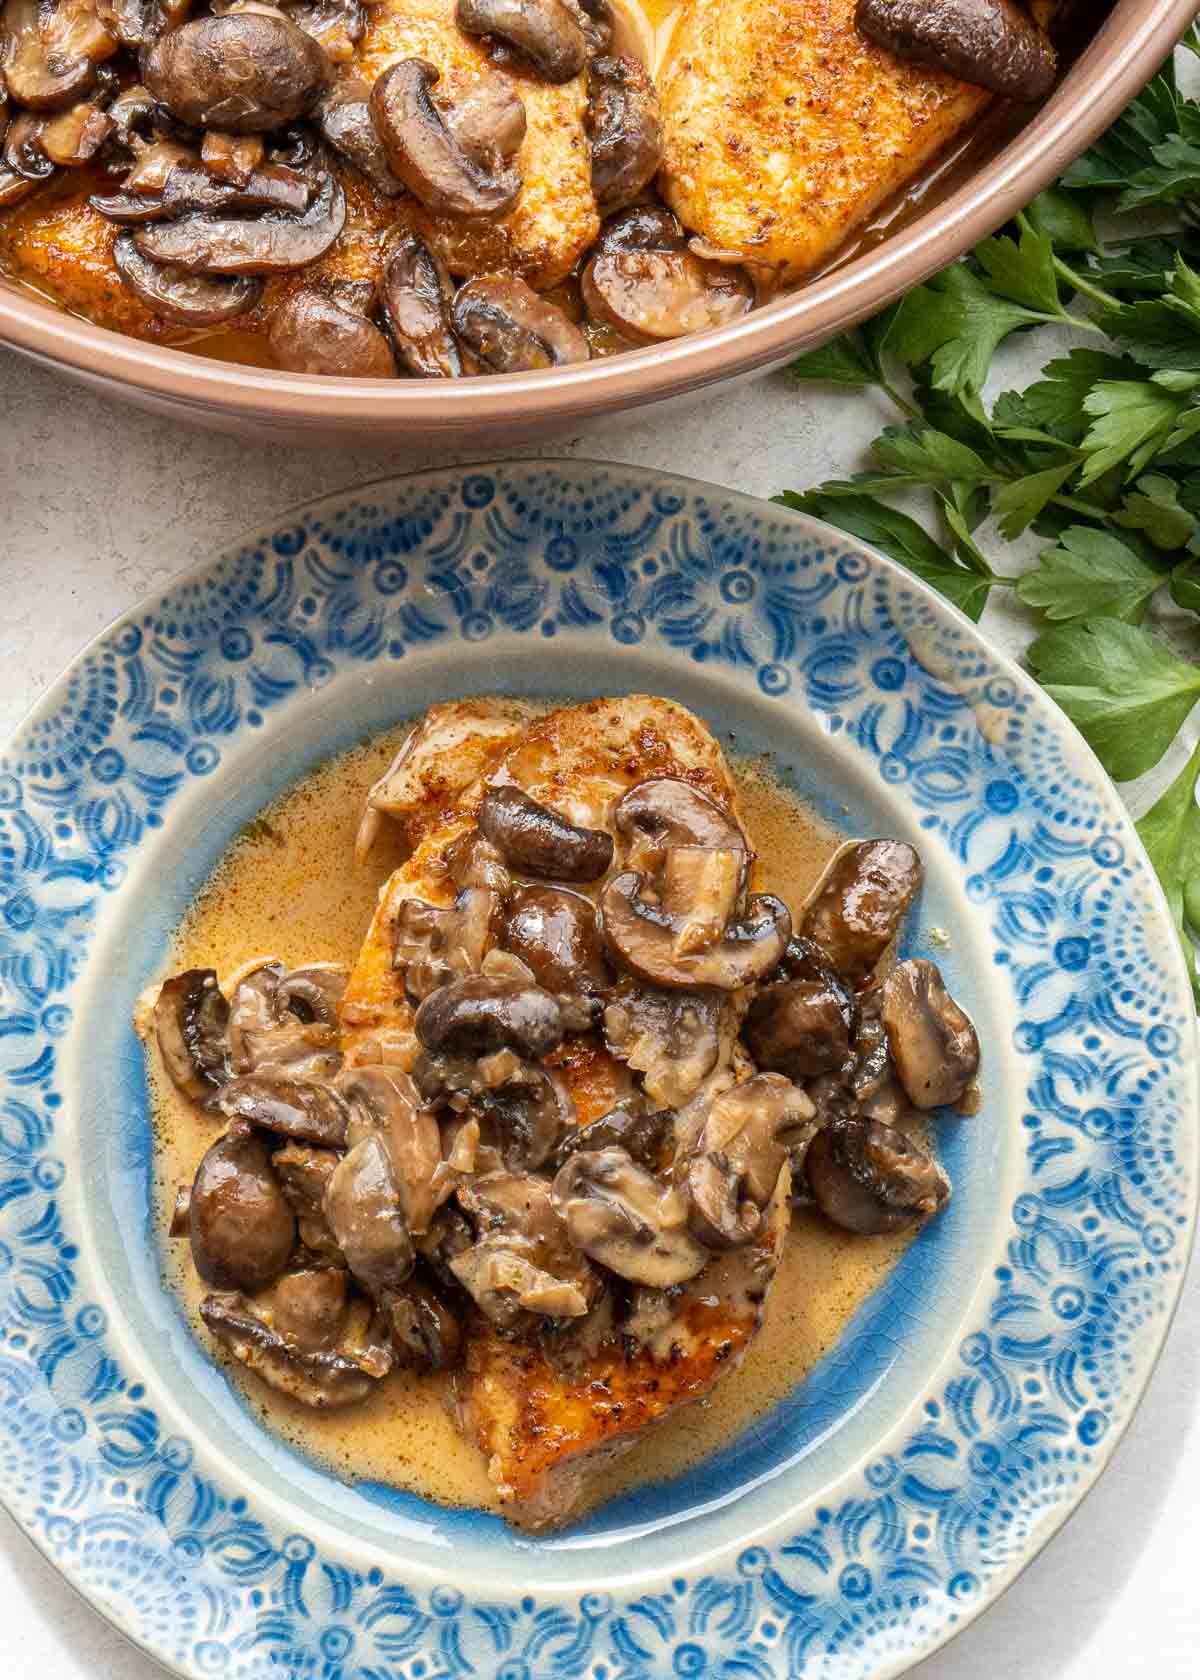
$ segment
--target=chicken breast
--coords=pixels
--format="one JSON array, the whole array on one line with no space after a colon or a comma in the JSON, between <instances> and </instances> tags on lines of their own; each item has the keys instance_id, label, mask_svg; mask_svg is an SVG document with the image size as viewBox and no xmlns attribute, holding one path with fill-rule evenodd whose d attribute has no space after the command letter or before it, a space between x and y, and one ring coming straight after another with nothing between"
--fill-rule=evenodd
<instances>
[{"instance_id":1,"label":"chicken breast","mask_svg":"<svg viewBox=\"0 0 1200 1680\"><path fill-rule=\"evenodd\" d=\"M659 187L684 224L713 245L774 269L783 281L798 279L824 264L888 197L905 185L988 105L991 95L931 69L905 64L868 42L854 26L855 0L737 0L686 0L658 76L666 145Z\"/></svg>"},{"instance_id":2,"label":"chicken breast","mask_svg":"<svg viewBox=\"0 0 1200 1680\"><path fill-rule=\"evenodd\" d=\"M600 1471L680 1406L704 1397L738 1363L755 1337L787 1232L789 1176L785 1168L755 1243L712 1260L700 1276L669 1297L656 1290L635 1290L636 1339L605 1335L604 1323L571 1334L553 1354L544 1343L508 1339L483 1320L477 1323L458 1390L460 1427L483 1450L506 1517L519 1526L536 1529L564 1521L579 1509ZM417 1052L412 1011L393 963L394 926L400 903L414 897L442 906L455 899L446 857L450 844L472 826L487 781L511 781L583 825L601 826L624 791L652 774L684 778L736 815L734 786L718 742L700 719L671 701L635 695L566 707L515 727L506 708L476 701L431 710L372 793L371 820L383 813L402 824L416 850L387 883L343 1000L341 1043L349 1062L387 1060L410 1066ZM549 1060L570 1093L581 1125L612 1108L632 1088L632 1075L597 1036L572 1036ZM731 1036L693 1099L696 1107L750 1069L739 1067Z\"/></svg>"}]
</instances>

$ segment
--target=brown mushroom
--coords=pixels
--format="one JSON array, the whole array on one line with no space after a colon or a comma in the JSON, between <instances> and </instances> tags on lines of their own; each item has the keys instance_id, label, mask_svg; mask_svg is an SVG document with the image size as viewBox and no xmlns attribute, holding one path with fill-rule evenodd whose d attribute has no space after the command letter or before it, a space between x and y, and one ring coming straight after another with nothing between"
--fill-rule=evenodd
<instances>
[{"instance_id":1,"label":"brown mushroom","mask_svg":"<svg viewBox=\"0 0 1200 1680\"><path fill-rule=\"evenodd\" d=\"M475 1226L475 1243L449 1256L449 1270L489 1319L507 1330L516 1327L525 1312L551 1318L580 1318L586 1314L598 1291L597 1279L586 1261L571 1244L564 1221L554 1205L547 1181L524 1173L498 1171L475 1177L459 1193L459 1199Z\"/></svg>"},{"instance_id":2,"label":"brown mushroom","mask_svg":"<svg viewBox=\"0 0 1200 1680\"><path fill-rule=\"evenodd\" d=\"M450 907L433 906L420 899L404 899L397 908L394 923L393 967L403 975L406 994L415 1005L449 982L479 972L494 931L499 903L498 895L484 887L464 887Z\"/></svg>"},{"instance_id":3,"label":"brown mushroom","mask_svg":"<svg viewBox=\"0 0 1200 1680\"><path fill-rule=\"evenodd\" d=\"M1017 0L865 0L857 0L855 25L870 41L908 61L924 64L1013 100L1029 102L1043 98L1053 87L1057 72L1057 55L1049 38Z\"/></svg>"},{"instance_id":4,"label":"brown mushroom","mask_svg":"<svg viewBox=\"0 0 1200 1680\"><path fill-rule=\"evenodd\" d=\"M587 60L587 42L576 12L563 0L457 0L455 18L458 28L468 35L490 36L510 47L529 63L543 80L553 83L566 83L582 70Z\"/></svg>"},{"instance_id":5,"label":"brown mushroom","mask_svg":"<svg viewBox=\"0 0 1200 1680\"><path fill-rule=\"evenodd\" d=\"M479 975L452 982L429 994L416 1013L415 1032L427 1050L477 1058L507 1049L531 1060L541 1059L559 1044L563 1036L562 1010L556 998L534 984Z\"/></svg>"},{"instance_id":6,"label":"brown mushroom","mask_svg":"<svg viewBox=\"0 0 1200 1680\"><path fill-rule=\"evenodd\" d=\"M453 284L443 261L416 235L403 230L389 241L380 282L381 304L397 355L409 372L419 377L453 378L463 374L462 360L452 326Z\"/></svg>"},{"instance_id":7,"label":"brown mushroom","mask_svg":"<svg viewBox=\"0 0 1200 1680\"><path fill-rule=\"evenodd\" d=\"M64 167L79 167L94 160L114 128L107 112L93 100L84 100L42 120L40 146L51 163Z\"/></svg>"},{"instance_id":8,"label":"brown mushroom","mask_svg":"<svg viewBox=\"0 0 1200 1680\"><path fill-rule=\"evenodd\" d=\"M590 882L604 875L613 857L613 839L604 831L578 827L550 806L536 800L512 783L489 788L479 810L478 825L484 836L493 843L509 866L532 875L563 881Z\"/></svg>"},{"instance_id":9,"label":"brown mushroom","mask_svg":"<svg viewBox=\"0 0 1200 1680\"><path fill-rule=\"evenodd\" d=\"M882 1017L894 1065L909 1100L921 1110L960 1102L979 1069L980 1052L978 1037L970 1019L949 994L937 966L931 962L920 959L898 963L885 980L882 989Z\"/></svg>"},{"instance_id":10,"label":"brown mushroom","mask_svg":"<svg viewBox=\"0 0 1200 1680\"><path fill-rule=\"evenodd\" d=\"M8 0L3 11L4 32L9 43L3 66L9 94L17 104L38 112L61 110L79 100L95 83L98 66L116 51L117 41L100 20L94 0Z\"/></svg>"},{"instance_id":11,"label":"brown mushroom","mask_svg":"<svg viewBox=\"0 0 1200 1680\"><path fill-rule=\"evenodd\" d=\"M162 35L143 57L142 70L145 87L175 118L194 127L214 128L232 134L253 134L282 128L312 110L330 79L330 65L317 42L280 12L271 7L255 6L221 16L211 15L187 23Z\"/></svg>"},{"instance_id":12,"label":"brown mushroom","mask_svg":"<svg viewBox=\"0 0 1200 1680\"><path fill-rule=\"evenodd\" d=\"M623 1148L611 1147L599 1151L573 1153L555 1176L553 1197L574 1246L607 1269L632 1282L654 1288L671 1288L697 1275L708 1261L708 1251L688 1230L688 1199L678 1188L664 1184L636 1163Z\"/></svg>"},{"instance_id":13,"label":"brown mushroom","mask_svg":"<svg viewBox=\"0 0 1200 1680\"><path fill-rule=\"evenodd\" d=\"M97 0L97 14L102 24L121 46L136 52L151 45L165 30L176 27L185 21L192 7L193 0Z\"/></svg>"},{"instance_id":14,"label":"brown mushroom","mask_svg":"<svg viewBox=\"0 0 1200 1680\"><path fill-rule=\"evenodd\" d=\"M592 188L599 210L604 215L628 205L651 183L662 161L663 137L658 93L645 67L629 56L593 59L588 68L589 103L585 124L591 145L592 163Z\"/></svg>"},{"instance_id":15,"label":"brown mushroom","mask_svg":"<svg viewBox=\"0 0 1200 1680\"><path fill-rule=\"evenodd\" d=\"M272 315L269 334L270 347L277 365L286 371L352 378L395 378L398 374L389 344L378 328L330 285L314 285L294 290Z\"/></svg>"},{"instance_id":16,"label":"brown mushroom","mask_svg":"<svg viewBox=\"0 0 1200 1680\"><path fill-rule=\"evenodd\" d=\"M301 1142L292 1142L276 1150L272 1158L272 1166L288 1204L296 1215L300 1242L314 1254L332 1257L341 1255L324 1215L324 1198L330 1179L341 1157L333 1150L317 1148Z\"/></svg>"},{"instance_id":17,"label":"brown mushroom","mask_svg":"<svg viewBox=\"0 0 1200 1680\"><path fill-rule=\"evenodd\" d=\"M604 1040L610 1052L641 1076L645 1092L655 1102L671 1109L690 1101L708 1076L729 1062L736 1035L736 1014L727 995L714 989L659 990L626 978L609 996L603 1020Z\"/></svg>"},{"instance_id":18,"label":"brown mushroom","mask_svg":"<svg viewBox=\"0 0 1200 1680\"><path fill-rule=\"evenodd\" d=\"M820 1129L809 1145L805 1165L809 1185L822 1213L836 1225L860 1234L875 1235L900 1230L939 1211L950 1195L950 1183L938 1165L900 1132L881 1122L853 1115Z\"/></svg>"},{"instance_id":19,"label":"brown mushroom","mask_svg":"<svg viewBox=\"0 0 1200 1680\"><path fill-rule=\"evenodd\" d=\"M747 274L737 266L701 258L689 249L681 226L670 213L641 207L621 213L604 227L581 276L581 292L589 320L614 328L633 343L649 344L729 324L753 308L754 288Z\"/></svg>"},{"instance_id":20,"label":"brown mushroom","mask_svg":"<svg viewBox=\"0 0 1200 1680\"><path fill-rule=\"evenodd\" d=\"M271 1283L285 1268L295 1243L296 1221L273 1171L266 1142L253 1132L228 1132L208 1149L197 1171L191 1193L188 1216L192 1258L198 1275L213 1287L257 1290Z\"/></svg>"},{"instance_id":21,"label":"brown mushroom","mask_svg":"<svg viewBox=\"0 0 1200 1680\"><path fill-rule=\"evenodd\" d=\"M381 1132L370 1132L345 1154L331 1176L324 1200L324 1214L336 1241L352 1273L372 1295L401 1288L413 1265L414 1251L387 1142Z\"/></svg>"},{"instance_id":22,"label":"brown mushroom","mask_svg":"<svg viewBox=\"0 0 1200 1680\"><path fill-rule=\"evenodd\" d=\"M224 216L218 212L197 212L142 228L134 235L139 250L152 260L186 269L221 274L269 274L304 267L322 257L337 238L345 224L346 208L344 192L331 174L318 175L309 209L297 216L267 212L251 217Z\"/></svg>"},{"instance_id":23,"label":"brown mushroom","mask_svg":"<svg viewBox=\"0 0 1200 1680\"><path fill-rule=\"evenodd\" d=\"M579 894L560 887L534 885L523 888L514 899L505 919L500 937L504 947L528 965L538 985L551 992L597 997L609 987L612 977L606 961L593 905Z\"/></svg>"},{"instance_id":24,"label":"brown mushroom","mask_svg":"<svg viewBox=\"0 0 1200 1680\"><path fill-rule=\"evenodd\" d=\"M593 1153L611 1148L621 1148L639 1165L653 1170L659 1166L663 1152L673 1137L675 1113L670 1109L649 1110L641 1100L634 1098L582 1126L574 1129L562 1138L552 1158L553 1170L558 1171L572 1155L582 1152Z\"/></svg>"},{"instance_id":25,"label":"brown mushroom","mask_svg":"<svg viewBox=\"0 0 1200 1680\"><path fill-rule=\"evenodd\" d=\"M132 233L124 232L114 242L112 248L113 263L122 281L150 310L161 318L178 324L195 327L209 327L225 323L242 316L256 305L261 295L262 282L246 276L221 277L189 273L182 269L153 262L138 250Z\"/></svg>"},{"instance_id":26,"label":"brown mushroom","mask_svg":"<svg viewBox=\"0 0 1200 1680\"><path fill-rule=\"evenodd\" d=\"M245 189L256 173L263 168L266 149L262 135L234 135L206 129L201 140L201 160L204 168L212 179L224 185ZM307 205L306 193L300 208Z\"/></svg>"},{"instance_id":27,"label":"brown mushroom","mask_svg":"<svg viewBox=\"0 0 1200 1680\"><path fill-rule=\"evenodd\" d=\"M881 839L853 843L840 849L806 905L798 931L818 946L839 975L857 988L868 977L895 936L923 881L923 866L917 852L905 842Z\"/></svg>"},{"instance_id":28,"label":"brown mushroom","mask_svg":"<svg viewBox=\"0 0 1200 1680\"><path fill-rule=\"evenodd\" d=\"M453 101L440 104L447 127L466 153L484 167L493 168L496 160L506 163L515 158L523 143L527 130L527 116L524 104L513 82L505 74L484 74L457 90Z\"/></svg>"},{"instance_id":29,"label":"brown mushroom","mask_svg":"<svg viewBox=\"0 0 1200 1680\"><path fill-rule=\"evenodd\" d=\"M790 941L780 967L782 978L759 989L744 1020L743 1036L758 1066L803 1081L847 1066L851 1052L851 1040L858 1020L854 996L812 942L797 937Z\"/></svg>"},{"instance_id":30,"label":"brown mushroom","mask_svg":"<svg viewBox=\"0 0 1200 1680\"><path fill-rule=\"evenodd\" d=\"M387 1297L384 1306L391 1329L392 1344L398 1364L421 1371L446 1371L460 1365L464 1349L463 1335L457 1318L444 1298L424 1279L412 1275L406 1282L402 1290Z\"/></svg>"},{"instance_id":31,"label":"brown mushroom","mask_svg":"<svg viewBox=\"0 0 1200 1680\"><path fill-rule=\"evenodd\" d=\"M282 0L281 8L292 21L319 44L328 60L334 64L346 64L354 59L356 49L366 33L366 5L356 0Z\"/></svg>"},{"instance_id":32,"label":"brown mushroom","mask_svg":"<svg viewBox=\"0 0 1200 1680\"><path fill-rule=\"evenodd\" d=\"M384 197L400 197L405 191L404 184L391 169L385 150L370 116L370 84L359 79L338 82L321 102L315 113L316 122L322 136L333 148L356 167Z\"/></svg>"},{"instance_id":33,"label":"brown mushroom","mask_svg":"<svg viewBox=\"0 0 1200 1680\"><path fill-rule=\"evenodd\" d=\"M570 321L564 311L514 276L483 275L466 283L456 295L453 312L454 327L462 344L476 357L484 373L502 373L532 371L589 360L590 350L585 335Z\"/></svg>"},{"instance_id":34,"label":"brown mushroom","mask_svg":"<svg viewBox=\"0 0 1200 1680\"><path fill-rule=\"evenodd\" d=\"M27 111L19 111L11 119L4 134L3 155L4 174L28 183L30 191L51 179L56 172L56 166L45 150L44 139L47 119ZM20 198L26 194L15 194Z\"/></svg>"},{"instance_id":35,"label":"brown mushroom","mask_svg":"<svg viewBox=\"0 0 1200 1680\"><path fill-rule=\"evenodd\" d=\"M211 969L190 969L167 980L160 989L154 1012L156 1038L166 1071L177 1088L194 1101L208 1101L229 1076L229 1051L227 1035L230 1008Z\"/></svg>"},{"instance_id":36,"label":"brown mushroom","mask_svg":"<svg viewBox=\"0 0 1200 1680\"><path fill-rule=\"evenodd\" d=\"M721 1250L743 1246L756 1239L792 1145L800 1135L806 1139L812 1136L813 1104L801 1090L777 1073L762 1073L714 1098L686 1164L685 1181L690 1207L690 1230L708 1249Z\"/></svg>"},{"instance_id":37,"label":"brown mushroom","mask_svg":"<svg viewBox=\"0 0 1200 1680\"><path fill-rule=\"evenodd\" d=\"M429 209L467 217L493 217L506 213L516 201L521 189L521 174L511 163L502 162L499 150L491 163L468 151L453 133L443 111L433 99L432 90L440 78L437 68L422 59L405 59L391 66L376 81L370 95L370 112L393 172L416 198Z\"/></svg>"},{"instance_id":38,"label":"brown mushroom","mask_svg":"<svg viewBox=\"0 0 1200 1680\"><path fill-rule=\"evenodd\" d=\"M305 176L293 170L269 163L252 170L241 184L218 181L204 166L189 159L179 163L168 171L162 187L163 210L166 215L175 216L194 211L276 211L291 215L303 215L311 200L311 184Z\"/></svg>"},{"instance_id":39,"label":"brown mushroom","mask_svg":"<svg viewBox=\"0 0 1200 1680\"><path fill-rule=\"evenodd\" d=\"M434 1181L442 1156L439 1128L409 1075L397 1068L380 1065L367 1065L349 1069L340 1078L339 1089L353 1110L346 1140L354 1145L366 1134L376 1132L384 1138L408 1233L415 1238L427 1231L440 1198Z\"/></svg>"},{"instance_id":40,"label":"brown mushroom","mask_svg":"<svg viewBox=\"0 0 1200 1680\"><path fill-rule=\"evenodd\" d=\"M215 1100L221 1111L232 1118L238 1118L287 1138L304 1140L327 1147L340 1148L345 1145L348 1114L346 1103L333 1087L319 1082L287 1078L264 1070L230 1079L222 1087Z\"/></svg>"},{"instance_id":41,"label":"brown mushroom","mask_svg":"<svg viewBox=\"0 0 1200 1680\"><path fill-rule=\"evenodd\" d=\"M614 806L613 825L624 846L627 868L657 872L667 848L680 846L749 851L747 840L737 821L690 784L670 777L653 777L638 783Z\"/></svg>"},{"instance_id":42,"label":"brown mushroom","mask_svg":"<svg viewBox=\"0 0 1200 1680\"><path fill-rule=\"evenodd\" d=\"M785 905L770 894L750 896L743 914L726 926L720 941L704 949L681 953L676 947L680 921L644 896L645 877L637 872L626 872L609 881L601 895L599 908L604 936L613 955L627 970L656 985L669 987L712 987L727 992L758 981L779 962L791 933L791 919Z\"/></svg>"},{"instance_id":43,"label":"brown mushroom","mask_svg":"<svg viewBox=\"0 0 1200 1680\"><path fill-rule=\"evenodd\" d=\"M321 1411L362 1401L393 1366L385 1326L368 1301L347 1292L346 1273L329 1268L286 1274L269 1294L251 1298L239 1293L213 1294L201 1302L200 1314L210 1332L239 1360L270 1386L294 1400Z\"/></svg>"}]
</instances>

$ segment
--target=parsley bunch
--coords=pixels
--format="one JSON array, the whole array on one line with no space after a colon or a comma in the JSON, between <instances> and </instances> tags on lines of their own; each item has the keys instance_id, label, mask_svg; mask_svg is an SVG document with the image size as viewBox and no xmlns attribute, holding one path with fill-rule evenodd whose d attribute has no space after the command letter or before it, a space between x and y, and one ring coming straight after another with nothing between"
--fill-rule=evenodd
<instances>
[{"instance_id":1,"label":"parsley bunch","mask_svg":"<svg viewBox=\"0 0 1200 1680\"><path fill-rule=\"evenodd\" d=\"M1011 588L1045 625L1027 653L1031 670L1079 728L1117 782L1151 771L1171 746L1200 697L1200 556L1200 103L1181 92L1172 58L1099 143L1019 216L1012 226L862 327L798 358L787 371L796 382L822 381L883 391L904 418L873 441L871 469L775 500L829 521L895 557L978 621L993 589ZM1200 984L1193 938L1200 938L1200 746L1185 770L1137 826L1170 899L1199 1000ZM996 351L1012 335L1047 326L1080 328L1093 342L1050 360L1038 381L985 403L983 391ZM996 573L976 537L987 518L1008 541L1033 533L1044 541L1036 565L1015 577ZM1142 625L1151 603L1180 610L1187 660ZM926 494L929 517L920 523L888 500ZM1130 226L1130 213L1152 210L1164 229L1148 236ZM1193 25L1182 45L1200 57L1200 26Z\"/></svg>"}]
</instances>

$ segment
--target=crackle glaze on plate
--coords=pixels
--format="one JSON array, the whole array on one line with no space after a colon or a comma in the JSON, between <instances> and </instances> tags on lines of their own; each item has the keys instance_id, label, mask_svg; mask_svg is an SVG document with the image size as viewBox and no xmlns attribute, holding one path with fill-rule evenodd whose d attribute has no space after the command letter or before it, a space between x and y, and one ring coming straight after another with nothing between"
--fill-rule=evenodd
<instances>
[{"instance_id":1,"label":"crackle glaze on plate","mask_svg":"<svg viewBox=\"0 0 1200 1680\"><path fill-rule=\"evenodd\" d=\"M22 726L0 763L0 1495L43 1552L115 1625L181 1675L330 1680L884 1680L918 1661L994 1598L1062 1522L1102 1469L1148 1378L1180 1288L1197 1194L1192 1003L1163 899L1118 798L1061 714L959 616L910 577L837 532L734 494L629 468L529 462L424 475L320 503L191 573L98 638ZM929 867L908 950L935 956L979 1025L986 1055L982 1113L938 1128L956 1194L804 1386L698 1472L623 1497L560 1536L521 1538L483 1514L444 1510L382 1486L347 1486L270 1435L198 1347L160 1278L147 1202L151 1140L142 1058L129 1017L183 910L239 826L323 757L439 699L486 691L560 697L638 690L664 693L695 707L744 751L773 751L778 772L843 828L910 837Z\"/></svg>"}]
</instances>

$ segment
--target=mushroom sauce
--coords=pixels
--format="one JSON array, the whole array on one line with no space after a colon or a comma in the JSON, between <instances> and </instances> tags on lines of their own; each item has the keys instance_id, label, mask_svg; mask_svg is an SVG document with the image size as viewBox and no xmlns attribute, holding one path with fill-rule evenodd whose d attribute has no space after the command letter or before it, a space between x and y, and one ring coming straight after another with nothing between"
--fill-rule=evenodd
<instances>
[{"instance_id":1,"label":"mushroom sauce","mask_svg":"<svg viewBox=\"0 0 1200 1680\"><path fill-rule=\"evenodd\" d=\"M0 273L102 326L224 359L300 372L367 378L450 378L566 366L728 324L870 242L907 216L931 185L969 172L1002 131L1052 88L1075 0L797 0L741 0L736 30L714 0L0 0Z\"/></svg>"},{"instance_id":2,"label":"mushroom sauce","mask_svg":"<svg viewBox=\"0 0 1200 1680\"><path fill-rule=\"evenodd\" d=\"M932 964L902 964L889 972L892 995L879 1010L877 982L855 1007L861 1064L875 1058L875 1074L861 1088L863 1108L901 1124L905 1137L880 1121L854 1120L812 1079L818 1122L832 1135L861 1123L885 1144L883 1200L863 1209L863 1179L841 1181L842 1159L833 1148L806 1186L805 1151L813 1152L813 1105L779 1075L757 1075L737 1093L773 1078L799 1109L789 1118L771 1090L780 1129L801 1121L792 1152L794 1207L760 1328L744 1362L722 1376L719 1401L678 1406L628 1453L596 1469L564 1515L576 1516L625 1488L678 1474L731 1440L793 1388L833 1345L854 1312L888 1274L922 1220L939 1207L950 1187L927 1157L926 1110L899 1095L880 1015L905 1067L908 1093L935 1078L935 1100L968 1107L978 1051L970 1024L944 992ZM348 868L362 804L410 733L403 726L320 767L270 807L236 839L178 930L169 971L215 969L236 1001L231 978L253 972L268 955L300 975L319 962L353 967L385 882L410 851L399 830L380 823L367 863ZM156 1208L163 1239L164 1274L195 1328L270 1427L344 1479L388 1483L445 1503L493 1509L520 1521L489 1476L487 1460L463 1434L454 1374L396 1365L353 1404L315 1408L256 1375L202 1324L199 1308L209 1289L195 1268L207 1262L197 1242L196 1209L202 1178L192 1193L192 1246L169 1236L178 1189L191 1183L225 1120L199 1110L165 1074L161 1056L149 1054L156 1146ZM755 860L751 885L767 904L781 901L789 924L836 942L838 907L830 892L865 891L858 855L773 777L769 761L733 759L732 784ZM798 1069L775 1000L803 993L809 1034L825 1031L809 1004L824 997L781 971L747 1015L742 1035L760 1054L759 1064ZM871 928L871 948L843 958L856 986L889 971L888 953L897 915ZM730 1217L730 1204L707 1209L703 1185L693 1185L692 1227L718 1248L749 1239L740 1232L712 1233L710 1220ZM769 1185L758 1195L762 1214L748 1200L733 1208L752 1228L767 1217ZM504 701L501 711L510 729L543 710ZM681 786L651 779L635 786L624 805L653 791ZM914 1163L922 1198L895 1183ZM736 1250L702 1275L715 1278L739 1263ZM927 1045L930 994L937 1026L932 1063ZM621 1253L588 1249L621 1268ZM566 1161L600 1163L606 1156L577 1154ZM592 1119L577 1086L581 1120ZM270 1131L250 1134L278 1146Z\"/></svg>"}]
</instances>

